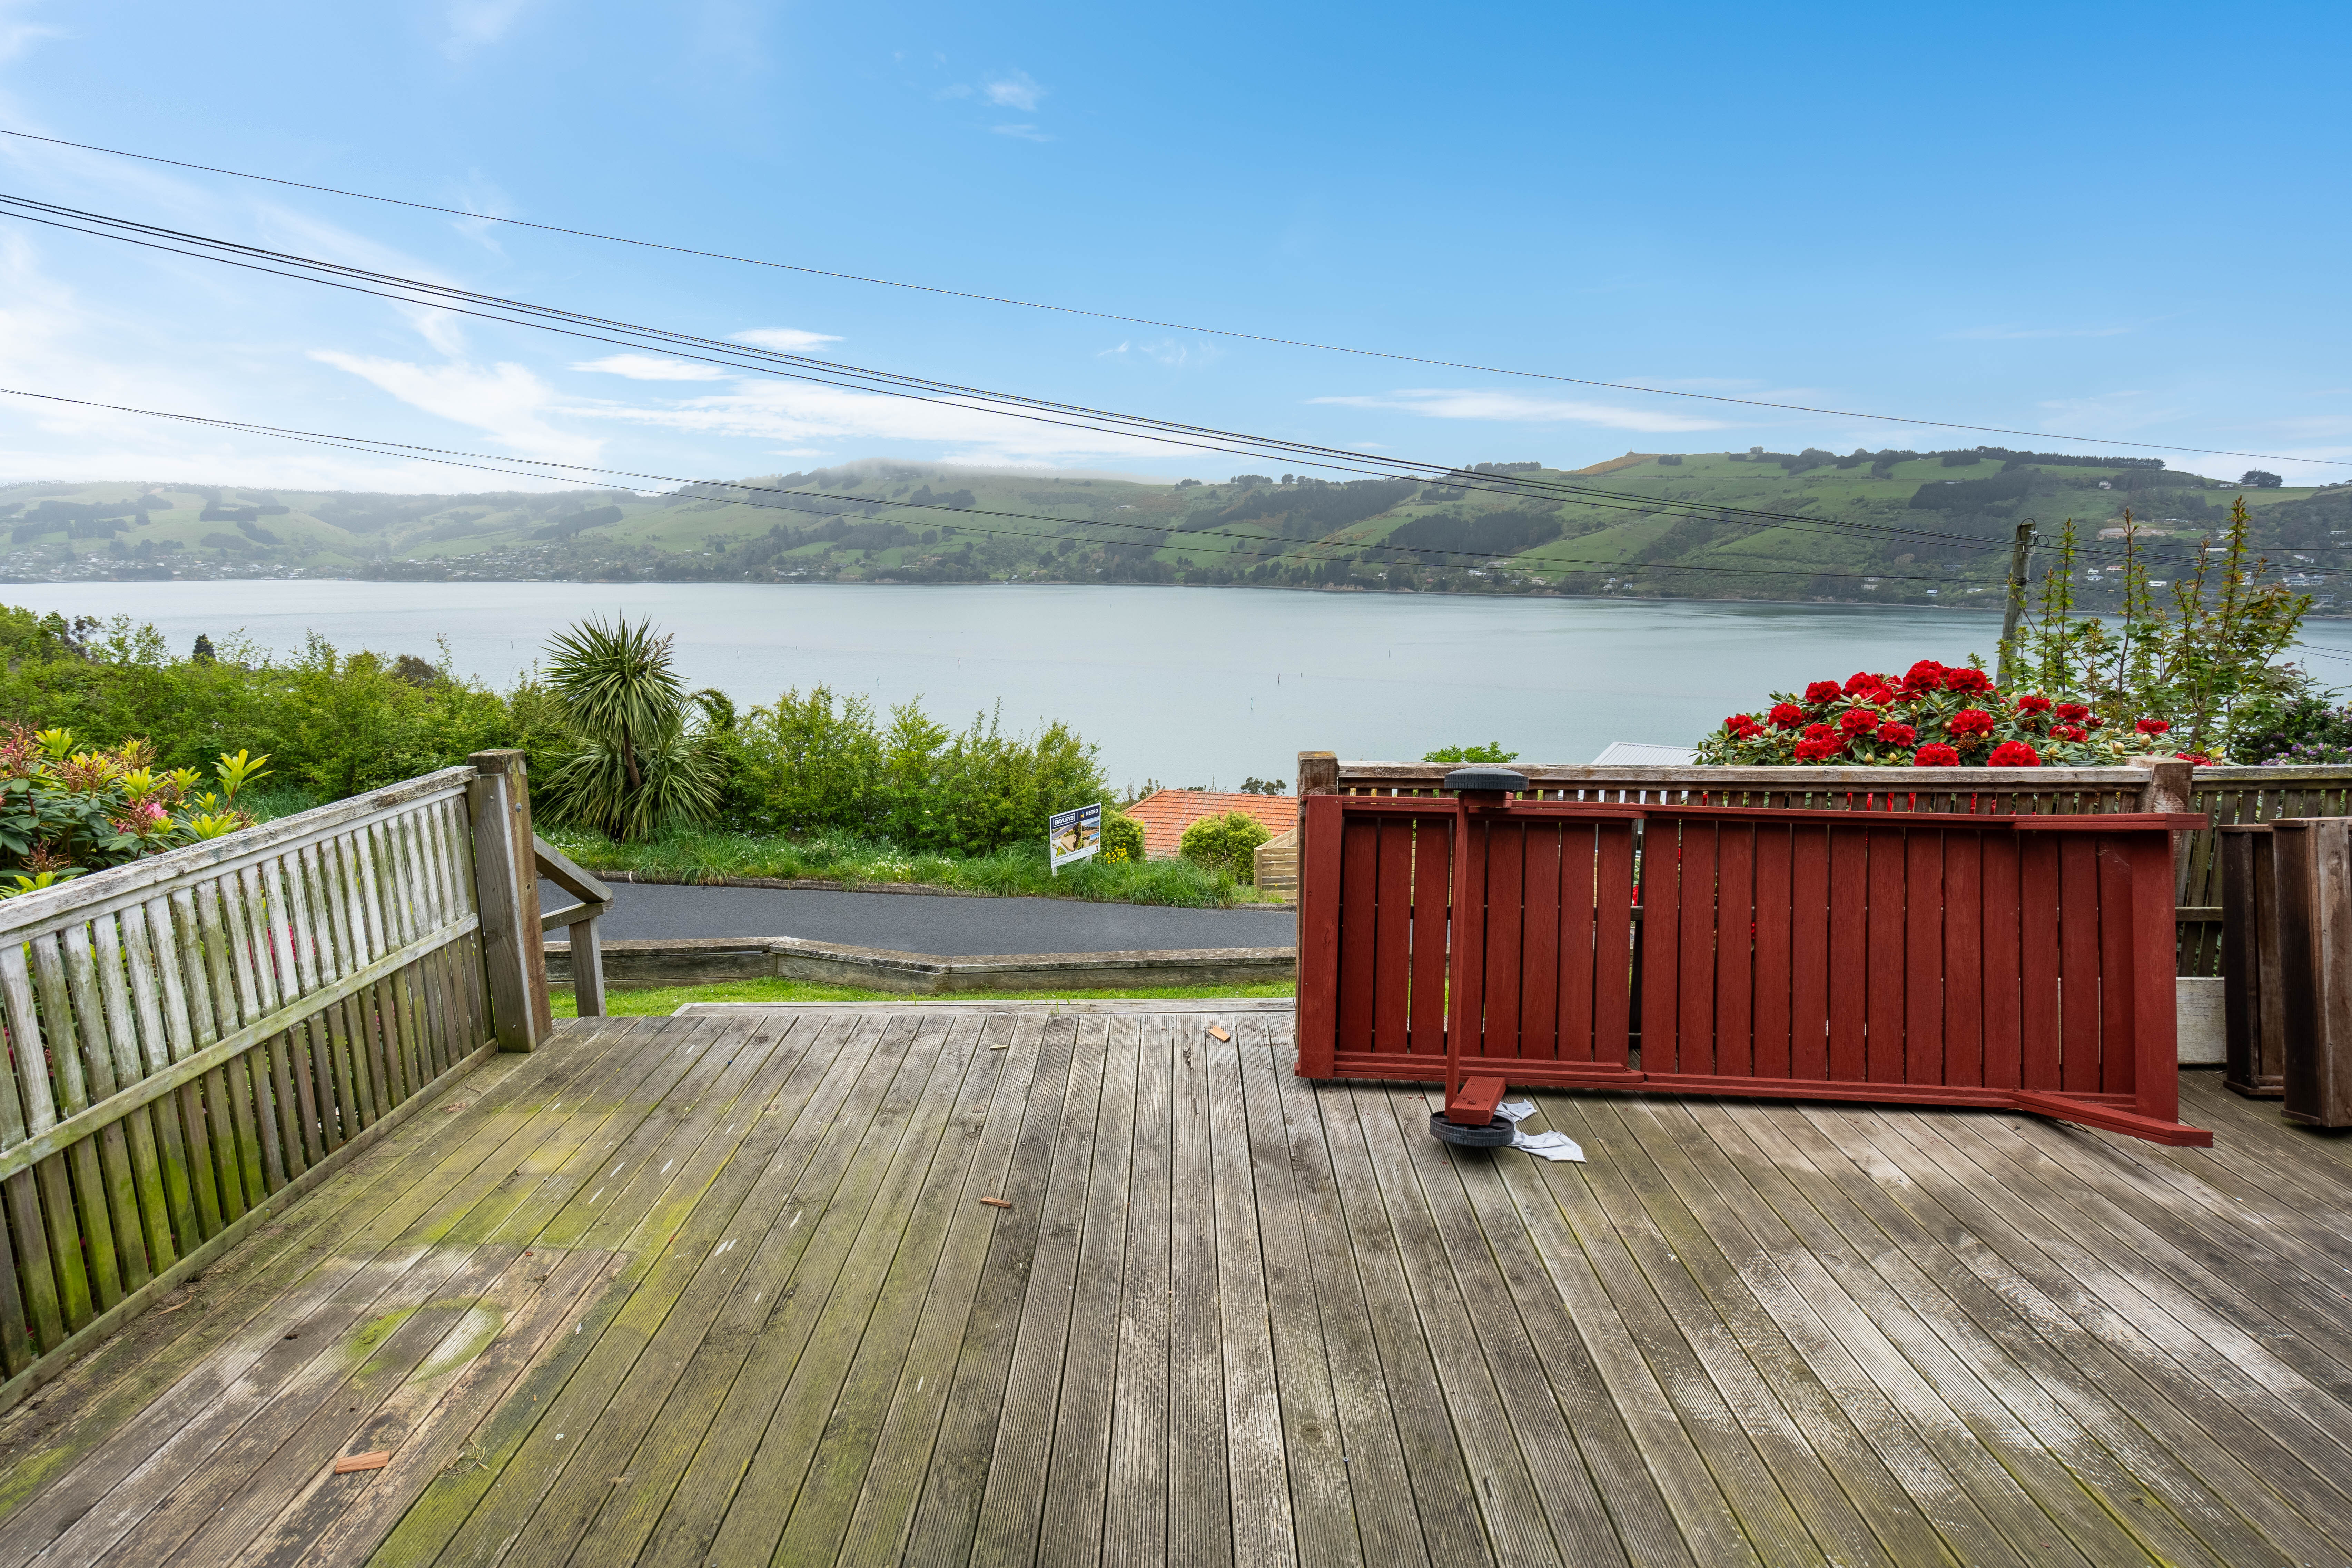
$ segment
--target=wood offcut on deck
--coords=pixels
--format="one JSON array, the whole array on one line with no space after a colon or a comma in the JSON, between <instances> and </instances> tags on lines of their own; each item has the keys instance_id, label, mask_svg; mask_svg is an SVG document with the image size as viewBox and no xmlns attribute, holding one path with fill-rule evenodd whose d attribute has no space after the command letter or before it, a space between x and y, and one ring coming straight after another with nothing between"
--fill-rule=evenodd
<instances>
[{"instance_id":1,"label":"wood offcut on deck","mask_svg":"<svg viewBox=\"0 0 2352 1568\"><path fill-rule=\"evenodd\" d=\"M1286 1010L1141 1004L808 1007L572 1024L538 1055L497 1058L0 1422L0 1568L28 1563L1634 1563L2307 1564L2352 1554L2352 1150L2187 1075L2183 1114L2218 1130L2213 1151L2168 1150L2011 1114L1545 1094L1539 1121L1581 1142L1589 1165L1451 1150L1428 1138L1421 1091L1295 1079ZM388 1449L385 1468L335 1476L334 1459Z\"/></svg>"}]
</instances>

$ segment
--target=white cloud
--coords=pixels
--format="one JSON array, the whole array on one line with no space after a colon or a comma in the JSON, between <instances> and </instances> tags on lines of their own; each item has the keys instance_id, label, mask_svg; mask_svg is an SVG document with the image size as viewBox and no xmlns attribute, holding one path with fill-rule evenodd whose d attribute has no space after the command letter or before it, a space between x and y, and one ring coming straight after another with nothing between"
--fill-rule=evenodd
<instances>
[{"instance_id":1,"label":"white cloud","mask_svg":"<svg viewBox=\"0 0 2352 1568\"><path fill-rule=\"evenodd\" d=\"M568 413L718 437L750 438L837 450L853 442L901 441L947 447L940 460L1063 466L1107 456L1163 456L1176 448L1150 439L1010 417L964 402L898 397L812 384L743 382L735 392L658 405L583 405Z\"/></svg>"},{"instance_id":2,"label":"white cloud","mask_svg":"<svg viewBox=\"0 0 2352 1568\"><path fill-rule=\"evenodd\" d=\"M1201 342L1188 342L1173 339L1160 339L1142 342L1129 340L1097 353L1097 357L1128 360L1143 357L1171 369L1206 366L1222 359L1225 353L1218 344Z\"/></svg>"},{"instance_id":3,"label":"white cloud","mask_svg":"<svg viewBox=\"0 0 2352 1568\"><path fill-rule=\"evenodd\" d=\"M1048 142L1055 139L1048 133L1045 132L1033 123L1000 124L990 128L992 133L1036 142Z\"/></svg>"},{"instance_id":4,"label":"white cloud","mask_svg":"<svg viewBox=\"0 0 2352 1568\"><path fill-rule=\"evenodd\" d=\"M486 369L461 363L425 366L393 359L354 355L331 350L316 350L310 357L360 377L412 406L478 430L516 455L562 462L594 464L603 448L602 439L572 435L549 425L543 416L555 404L552 390L527 367L506 362Z\"/></svg>"},{"instance_id":5,"label":"white cloud","mask_svg":"<svg viewBox=\"0 0 2352 1568\"><path fill-rule=\"evenodd\" d=\"M535 0L453 0L446 13L448 28L443 49L452 58L462 59L485 47L499 43Z\"/></svg>"},{"instance_id":6,"label":"white cloud","mask_svg":"<svg viewBox=\"0 0 2352 1568\"><path fill-rule=\"evenodd\" d=\"M572 364L573 370L614 374L639 381L709 381L723 379L727 373L716 365L686 362L650 355L624 353Z\"/></svg>"},{"instance_id":7,"label":"white cloud","mask_svg":"<svg viewBox=\"0 0 2352 1568\"><path fill-rule=\"evenodd\" d=\"M1536 397L1519 394L1467 389L1401 389L1383 396L1331 396L1309 399L1312 404L1404 412L1434 418L1515 423L1569 423L1641 432L1664 433L1723 428L1724 422L1658 408L1631 408L1580 400Z\"/></svg>"},{"instance_id":8,"label":"white cloud","mask_svg":"<svg viewBox=\"0 0 2352 1568\"><path fill-rule=\"evenodd\" d=\"M735 340L782 352L799 353L842 340L837 336L794 329L752 329L730 334Z\"/></svg>"},{"instance_id":9,"label":"white cloud","mask_svg":"<svg viewBox=\"0 0 2352 1568\"><path fill-rule=\"evenodd\" d=\"M982 89L986 100L992 105L1014 109L1023 112L1034 112L1046 90L1022 71L1013 70L1000 78L985 81Z\"/></svg>"},{"instance_id":10,"label":"white cloud","mask_svg":"<svg viewBox=\"0 0 2352 1568\"><path fill-rule=\"evenodd\" d=\"M0 0L0 64L13 60L39 40L66 36L66 30L60 27L18 19L17 14L35 9L33 0Z\"/></svg>"}]
</instances>

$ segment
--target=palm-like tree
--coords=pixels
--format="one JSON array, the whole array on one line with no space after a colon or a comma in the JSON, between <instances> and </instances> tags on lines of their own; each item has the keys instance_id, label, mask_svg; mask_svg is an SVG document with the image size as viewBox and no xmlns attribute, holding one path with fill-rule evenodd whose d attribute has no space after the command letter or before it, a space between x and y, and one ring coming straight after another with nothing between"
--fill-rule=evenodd
<instances>
[{"instance_id":1,"label":"palm-like tree","mask_svg":"<svg viewBox=\"0 0 2352 1568\"><path fill-rule=\"evenodd\" d=\"M618 839L644 838L668 821L709 816L719 801L719 769L706 736L688 721L688 696L672 667L672 637L656 633L649 619L634 625L625 616L609 624L593 616L552 637L546 679L579 742L548 782L557 809Z\"/></svg>"}]
</instances>

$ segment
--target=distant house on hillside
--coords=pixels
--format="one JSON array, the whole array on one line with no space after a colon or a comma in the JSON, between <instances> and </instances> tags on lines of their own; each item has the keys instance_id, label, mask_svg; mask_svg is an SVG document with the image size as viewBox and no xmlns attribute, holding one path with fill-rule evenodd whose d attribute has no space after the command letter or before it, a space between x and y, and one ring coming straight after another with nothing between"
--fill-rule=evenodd
<instances>
[{"instance_id":1,"label":"distant house on hillside","mask_svg":"<svg viewBox=\"0 0 2352 1568\"><path fill-rule=\"evenodd\" d=\"M1297 826L1297 798L1294 795L1212 792L1186 789L1161 789L1126 810L1144 829L1147 859L1171 859L1177 858L1182 834L1191 824L1204 817L1223 816L1237 810L1261 822L1270 835L1280 836Z\"/></svg>"}]
</instances>

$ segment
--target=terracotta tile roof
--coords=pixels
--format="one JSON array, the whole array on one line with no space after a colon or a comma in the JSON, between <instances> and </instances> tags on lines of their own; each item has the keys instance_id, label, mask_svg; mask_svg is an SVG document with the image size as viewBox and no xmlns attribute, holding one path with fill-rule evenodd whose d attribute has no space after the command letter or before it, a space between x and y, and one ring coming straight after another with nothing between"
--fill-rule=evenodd
<instances>
[{"instance_id":1,"label":"terracotta tile roof","mask_svg":"<svg viewBox=\"0 0 2352 1568\"><path fill-rule=\"evenodd\" d=\"M1162 789L1127 808L1127 813L1144 827L1147 858L1170 859L1177 857L1182 833L1192 823L1202 817L1239 811L1260 821L1271 835L1278 836L1297 826L1297 796L1232 793L1216 793L1182 789Z\"/></svg>"}]
</instances>

